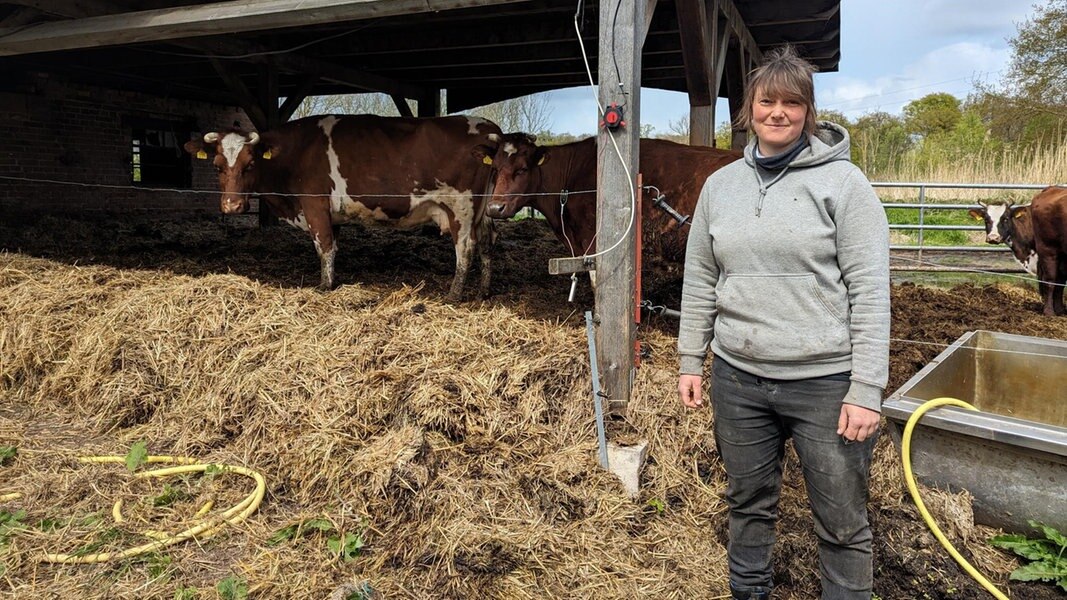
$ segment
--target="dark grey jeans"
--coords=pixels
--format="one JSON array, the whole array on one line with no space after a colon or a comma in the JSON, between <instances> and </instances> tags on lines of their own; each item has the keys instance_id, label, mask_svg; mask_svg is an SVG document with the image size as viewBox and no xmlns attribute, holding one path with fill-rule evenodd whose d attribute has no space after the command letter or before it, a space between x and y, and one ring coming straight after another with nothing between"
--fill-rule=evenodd
<instances>
[{"instance_id":1,"label":"dark grey jeans","mask_svg":"<svg viewBox=\"0 0 1067 600\"><path fill-rule=\"evenodd\" d=\"M847 442L836 433L843 399L850 385L846 374L792 381L761 378L736 369L717 356L713 361L711 389L716 442L728 476L729 536L728 556L731 585L737 597L772 590L771 563L782 476L782 461L786 439L792 437L801 462L818 540L823 600L871 599L872 591L872 537L867 516L868 480L874 437L860 443Z\"/></svg>"}]
</instances>

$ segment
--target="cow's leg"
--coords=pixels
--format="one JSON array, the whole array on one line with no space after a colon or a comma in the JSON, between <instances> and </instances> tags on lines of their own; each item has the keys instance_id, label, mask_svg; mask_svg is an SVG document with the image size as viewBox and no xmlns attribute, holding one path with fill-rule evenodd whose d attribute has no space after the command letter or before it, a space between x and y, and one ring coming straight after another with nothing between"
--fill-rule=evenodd
<instances>
[{"instance_id":1,"label":"cow's leg","mask_svg":"<svg viewBox=\"0 0 1067 600\"><path fill-rule=\"evenodd\" d=\"M1056 314L1054 310L1053 301L1057 271L1057 263L1056 256L1048 253L1038 252L1038 268L1039 290L1041 294L1043 306L1043 314L1047 316L1053 316Z\"/></svg>"},{"instance_id":2,"label":"cow's leg","mask_svg":"<svg viewBox=\"0 0 1067 600\"><path fill-rule=\"evenodd\" d=\"M478 226L478 248L481 266L479 286L479 293L482 298L488 297L491 280L492 262L492 256L495 245L496 238L496 234L492 219L488 218L483 218Z\"/></svg>"},{"instance_id":3,"label":"cow's leg","mask_svg":"<svg viewBox=\"0 0 1067 600\"><path fill-rule=\"evenodd\" d=\"M453 239L455 247L456 259L455 273L448 296L448 301L457 302L462 299L463 290L473 257L475 242L468 228L460 234L457 232L453 234Z\"/></svg>"},{"instance_id":4,"label":"cow's leg","mask_svg":"<svg viewBox=\"0 0 1067 600\"><path fill-rule=\"evenodd\" d=\"M307 220L309 231L312 237L314 245L320 259L321 276L320 283L317 288L321 291L327 291L333 289L335 285L334 274L335 259L337 248L333 225L328 211L305 209L304 213Z\"/></svg>"},{"instance_id":5,"label":"cow's leg","mask_svg":"<svg viewBox=\"0 0 1067 600\"><path fill-rule=\"evenodd\" d=\"M1064 315L1067 311L1065 311L1064 298L1065 284L1067 284L1067 252L1059 254L1057 262L1057 275L1055 279L1055 285L1052 286L1053 312L1057 315Z\"/></svg>"}]
</instances>

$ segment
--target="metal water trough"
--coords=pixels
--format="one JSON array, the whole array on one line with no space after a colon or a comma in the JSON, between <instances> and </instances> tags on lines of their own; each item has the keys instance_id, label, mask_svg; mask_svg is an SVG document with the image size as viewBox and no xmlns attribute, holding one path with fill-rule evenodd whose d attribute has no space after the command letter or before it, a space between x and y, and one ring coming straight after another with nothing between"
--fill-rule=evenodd
<instances>
[{"instance_id":1,"label":"metal water trough","mask_svg":"<svg viewBox=\"0 0 1067 600\"><path fill-rule=\"evenodd\" d=\"M926 413L912 434L912 467L920 483L953 491L964 489L973 494L975 522L1022 533L1032 530L1026 520L1033 519L1067 532L1067 342L986 331L975 331L964 334L887 399L882 408L891 434L899 449L905 424L916 409L926 401L941 397L954 397L977 407L978 412L946 406Z\"/></svg>"}]
</instances>

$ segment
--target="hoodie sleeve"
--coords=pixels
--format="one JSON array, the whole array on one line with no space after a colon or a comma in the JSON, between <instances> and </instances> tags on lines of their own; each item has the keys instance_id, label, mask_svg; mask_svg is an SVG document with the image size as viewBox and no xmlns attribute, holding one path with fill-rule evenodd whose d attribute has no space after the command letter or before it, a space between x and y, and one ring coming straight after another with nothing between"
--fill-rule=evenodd
<instances>
[{"instance_id":1,"label":"hoodie sleeve","mask_svg":"<svg viewBox=\"0 0 1067 600\"><path fill-rule=\"evenodd\" d=\"M851 309L850 332L852 347L852 384L844 402L880 411L883 391L888 382L890 322L889 231L885 210L870 184L856 167L843 177L840 193L836 200L834 219L836 223L838 262L847 289Z\"/></svg>"},{"instance_id":2,"label":"hoodie sleeve","mask_svg":"<svg viewBox=\"0 0 1067 600\"><path fill-rule=\"evenodd\" d=\"M704 364L712 337L717 311L716 285L719 277L719 269L714 256L713 241L709 232L709 214L711 201L707 182L700 195L688 238L684 270L678 345L681 374L702 375Z\"/></svg>"}]
</instances>

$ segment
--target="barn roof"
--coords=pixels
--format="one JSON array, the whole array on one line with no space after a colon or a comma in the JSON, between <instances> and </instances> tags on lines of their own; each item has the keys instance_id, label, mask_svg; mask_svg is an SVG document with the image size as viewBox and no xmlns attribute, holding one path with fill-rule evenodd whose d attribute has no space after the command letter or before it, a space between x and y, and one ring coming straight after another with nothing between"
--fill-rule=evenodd
<instances>
[{"instance_id":1,"label":"barn roof","mask_svg":"<svg viewBox=\"0 0 1067 600\"><path fill-rule=\"evenodd\" d=\"M597 71L598 4L585 0L579 12L575 0L276 0L213 2L209 0L0 0L0 68L10 75L0 78L0 89L18 87L31 72L51 72L76 81L167 96L239 104L241 93L256 94L266 80L278 97L378 91L412 99L446 89L449 112L537 92L582 85L588 82L575 27L576 12L594 79ZM741 55L746 43L764 50L788 41L822 71L837 71L840 54L840 0L644 0L653 6L642 58L642 87L688 92L683 40L708 29L706 23L694 24L693 12L719 6L722 14L735 16L718 27L732 28L727 57Z\"/></svg>"}]
</instances>

